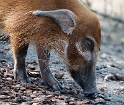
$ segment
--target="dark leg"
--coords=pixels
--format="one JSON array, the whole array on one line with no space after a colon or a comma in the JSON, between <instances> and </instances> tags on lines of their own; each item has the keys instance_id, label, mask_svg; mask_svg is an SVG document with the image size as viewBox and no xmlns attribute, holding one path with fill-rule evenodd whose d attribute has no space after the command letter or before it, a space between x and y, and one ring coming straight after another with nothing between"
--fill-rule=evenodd
<instances>
[{"instance_id":1,"label":"dark leg","mask_svg":"<svg viewBox=\"0 0 124 105\"><path fill-rule=\"evenodd\" d=\"M25 84L26 83L30 83L30 81L27 75L25 65L25 58L27 53L28 47L28 45L23 46L25 47L16 48L18 47L14 48L13 46L14 60L15 61L14 68L14 77L15 79L18 75L18 77L21 82L21 83Z\"/></svg>"},{"instance_id":2,"label":"dark leg","mask_svg":"<svg viewBox=\"0 0 124 105\"><path fill-rule=\"evenodd\" d=\"M37 44L37 48L38 58L39 64L42 75L43 81L48 85L57 90L59 90L63 89L63 85L62 87L61 85L57 80L52 74L49 67L49 62L50 54L49 50L51 50L47 47L40 48Z\"/></svg>"}]
</instances>

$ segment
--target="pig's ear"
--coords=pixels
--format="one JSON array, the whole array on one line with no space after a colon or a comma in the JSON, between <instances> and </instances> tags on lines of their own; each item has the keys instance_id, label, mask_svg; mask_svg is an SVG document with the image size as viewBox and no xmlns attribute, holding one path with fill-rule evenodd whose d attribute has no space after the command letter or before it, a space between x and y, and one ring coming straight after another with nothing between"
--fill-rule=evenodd
<instances>
[{"instance_id":1,"label":"pig's ear","mask_svg":"<svg viewBox=\"0 0 124 105\"><path fill-rule=\"evenodd\" d=\"M75 26L76 26L76 21L75 16L73 12L67 9L59 9L59 10L45 11L38 10L34 11L27 12L32 14L40 17L45 16L49 17L53 19L54 19L54 20L61 28L63 32L67 34L67 35L72 34L73 31Z\"/></svg>"}]
</instances>

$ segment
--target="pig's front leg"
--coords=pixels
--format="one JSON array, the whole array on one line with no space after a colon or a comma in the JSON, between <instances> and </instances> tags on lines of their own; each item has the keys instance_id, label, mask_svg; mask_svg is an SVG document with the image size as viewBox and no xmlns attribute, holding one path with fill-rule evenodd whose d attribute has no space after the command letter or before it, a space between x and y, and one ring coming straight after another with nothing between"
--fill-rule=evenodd
<instances>
[{"instance_id":1,"label":"pig's front leg","mask_svg":"<svg viewBox=\"0 0 124 105\"><path fill-rule=\"evenodd\" d=\"M13 43L12 45L13 51L15 64L14 65L14 73L13 71L15 80L18 76L18 78L22 84L31 83L31 82L27 75L25 65L25 58L27 53L28 47L28 45L25 45L23 48L23 46L19 48L17 47L19 46L14 47Z\"/></svg>"},{"instance_id":2,"label":"pig's front leg","mask_svg":"<svg viewBox=\"0 0 124 105\"><path fill-rule=\"evenodd\" d=\"M54 89L60 91L62 88L63 90L63 87L52 74L49 67L49 61L50 55L49 48L47 47L42 47L42 48L37 45L37 51L39 64L42 75L42 78L46 85L50 86Z\"/></svg>"}]
</instances>

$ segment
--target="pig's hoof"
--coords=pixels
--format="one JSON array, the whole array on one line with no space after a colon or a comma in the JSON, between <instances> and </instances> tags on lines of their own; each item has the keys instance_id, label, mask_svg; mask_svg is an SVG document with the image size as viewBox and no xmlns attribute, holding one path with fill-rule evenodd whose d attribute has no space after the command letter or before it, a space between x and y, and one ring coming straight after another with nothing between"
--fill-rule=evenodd
<instances>
[{"instance_id":1,"label":"pig's hoof","mask_svg":"<svg viewBox=\"0 0 124 105\"><path fill-rule=\"evenodd\" d=\"M15 81L16 79L20 79L18 80L22 83L20 84L31 84L31 80L29 78L26 73L25 73L21 75L18 75L20 74L16 72L18 71L14 70L13 75L14 73L14 77Z\"/></svg>"},{"instance_id":2,"label":"pig's hoof","mask_svg":"<svg viewBox=\"0 0 124 105\"><path fill-rule=\"evenodd\" d=\"M43 80L46 85L51 87L56 90L59 91L63 90L64 88L59 82L52 74L49 69L47 70L44 71L46 72L43 72L42 76Z\"/></svg>"},{"instance_id":3,"label":"pig's hoof","mask_svg":"<svg viewBox=\"0 0 124 105\"><path fill-rule=\"evenodd\" d=\"M31 80L27 77L26 79L19 79L22 85L23 84L31 84Z\"/></svg>"},{"instance_id":4,"label":"pig's hoof","mask_svg":"<svg viewBox=\"0 0 124 105\"><path fill-rule=\"evenodd\" d=\"M60 91L64 89L64 86L63 86L59 83L60 82L55 79L54 82L52 79L52 81L47 79L47 80L44 81L46 85L51 87L57 91Z\"/></svg>"},{"instance_id":5,"label":"pig's hoof","mask_svg":"<svg viewBox=\"0 0 124 105\"><path fill-rule=\"evenodd\" d=\"M64 89L64 85L63 87L58 81L56 83L52 84L52 88L58 91L60 91Z\"/></svg>"}]
</instances>

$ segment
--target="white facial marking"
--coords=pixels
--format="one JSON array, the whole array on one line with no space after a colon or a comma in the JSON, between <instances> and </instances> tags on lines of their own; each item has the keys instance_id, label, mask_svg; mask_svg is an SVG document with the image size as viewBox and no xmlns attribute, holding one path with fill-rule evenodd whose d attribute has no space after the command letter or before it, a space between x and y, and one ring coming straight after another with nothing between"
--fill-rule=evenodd
<instances>
[{"instance_id":1,"label":"white facial marking","mask_svg":"<svg viewBox=\"0 0 124 105\"><path fill-rule=\"evenodd\" d=\"M65 55L67 52L68 42L64 40L61 40L61 41L63 45Z\"/></svg>"},{"instance_id":2,"label":"white facial marking","mask_svg":"<svg viewBox=\"0 0 124 105\"><path fill-rule=\"evenodd\" d=\"M85 51L83 52L81 48L81 44L78 42L77 41L76 46L80 54L88 61L93 60L91 59L92 55L90 51Z\"/></svg>"}]
</instances>

